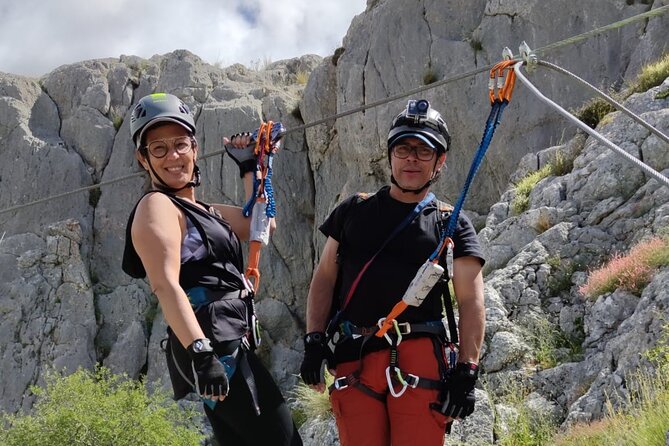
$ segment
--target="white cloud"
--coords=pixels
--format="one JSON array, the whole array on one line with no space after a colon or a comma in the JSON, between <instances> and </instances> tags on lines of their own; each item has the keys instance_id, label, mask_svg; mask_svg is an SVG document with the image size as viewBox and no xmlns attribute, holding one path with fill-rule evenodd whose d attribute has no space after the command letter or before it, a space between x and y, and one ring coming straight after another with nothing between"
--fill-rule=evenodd
<instances>
[{"instance_id":1,"label":"white cloud","mask_svg":"<svg viewBox=\"0 0 669 446\"><path fill-rule=\"evenodd\" d=\"M178 49L187 49L210 63L219 63L225 66L238 62L249 65L257 61L278 60L312 53L327 57L340 45L353 17L364 10L366 0L339 0L332 2L313 0L236 0L232 1L210 0L62 0L52 1L24 0L20 1L0 0L0 14L3 24L0 28L0 71L17 74L37 76L44 74L63 64L75 63L82 60L134 55L146 58Z\"/></svg>"}]
</instances>

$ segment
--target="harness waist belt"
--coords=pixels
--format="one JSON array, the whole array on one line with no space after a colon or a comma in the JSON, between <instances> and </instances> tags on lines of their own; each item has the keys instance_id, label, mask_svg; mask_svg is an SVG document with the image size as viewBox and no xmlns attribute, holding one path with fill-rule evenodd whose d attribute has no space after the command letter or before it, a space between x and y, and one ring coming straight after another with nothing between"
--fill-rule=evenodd
<instances>
[{"instance_id":1,"label":"harness waist belt","mask_svg":"<svg viewBox=\"0 0 669 446\"><path fill-rule=\"evenodd\" d=\"M398 323L399 334L403 336L413 333L417 334L421 333L422 334L445 335L446 331L442 321L417 322L413 323L409 322ZM343 321L338 327L337 332L342 336L347 337L370 336L376 333L379 329L378 325L370 327L359 327L348 321ZM395 332L391 330L387 334L394 334Z\"/></svg>"},{"instance_id":2,"label":"harness waist belt","mask_svg":"<svg viewBox=\"0 0 669 446\"><path fill-rule=\"evenodd\" d=\"M232 291L213 290L204 287L193 287L185 291L193 308L196 308L214 301L232 299L249 297L249 291L245 289Z\"/></svg>"}]
</instances>

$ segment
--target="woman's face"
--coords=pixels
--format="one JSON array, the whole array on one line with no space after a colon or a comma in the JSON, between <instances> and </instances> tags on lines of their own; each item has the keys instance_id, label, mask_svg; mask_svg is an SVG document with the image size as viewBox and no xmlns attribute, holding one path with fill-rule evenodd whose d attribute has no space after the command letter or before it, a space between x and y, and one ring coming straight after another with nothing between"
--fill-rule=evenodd
<instances>
[{"instance_id":1,"label":"woman's face","mask_svg":"<svg viewBox=\"0 0 669 446\"><path fill-rule=\"evenodd\" d=\"M176 189L183 187L192 179L194 167L197 156L197 145L193 143L186 129L177 123L167 123L150 128L145 134L145 143L152 167L161 179L169 186ZM147 161L140 155L140 161L145 169L150 172L153 182L160 183L157 179L153 178L153 173L149 168Z\"/></svg>"}]
</instances>

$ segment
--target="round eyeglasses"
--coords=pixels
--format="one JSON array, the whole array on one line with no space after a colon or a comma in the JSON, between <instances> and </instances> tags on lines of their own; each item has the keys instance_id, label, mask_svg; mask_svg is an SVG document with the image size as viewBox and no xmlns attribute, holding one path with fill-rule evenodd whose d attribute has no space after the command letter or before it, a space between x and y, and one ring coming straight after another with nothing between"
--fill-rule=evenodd
<instances>
[{"instance_id":1,"label":"round eyeglasses","mask_svg":"<svg viewBox=\"0 0 669 446\"><path fill-rule=\"evenodd\" d=\"M413 146L402 144L398 144L393 146L392 150L392 154L397 158L402 159L406 159L413 152L415 157L419 160L424 161L429 161L433 159L436 152L433 148L424 145L418 146Z\"/></svg>"},{"instance_id":2,"label":"round eyeglasses","mask_svg":"<svg viewBox=\"0 0 669 446\"><path fill-rule=\"evenodd\" d=\"M169 152L170 145L180 155L186 154L193 148L193 142L191 136L179 136L175 137L162 139L151 141L147 146L148 151L154 158L164 158Z\"/></svg>"}]
</instances>

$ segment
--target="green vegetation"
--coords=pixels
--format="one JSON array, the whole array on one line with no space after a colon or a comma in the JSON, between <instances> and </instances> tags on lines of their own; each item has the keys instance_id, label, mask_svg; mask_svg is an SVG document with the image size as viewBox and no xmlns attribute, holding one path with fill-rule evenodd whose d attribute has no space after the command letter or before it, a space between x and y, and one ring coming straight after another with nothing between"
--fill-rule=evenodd
<instances>
[{"instance_id":1,"label":"green vegetation","mask_svg":"<svg viewBox=\"0 0 669 446\"><path fill-rule=\"evenodd\" d=\"M4 414L0 415L0 443L4 446L42 446L65 445L75 446L102 445L127 446L191 446L200 444L204 437L198 430L201 422L195 419L196 413L182 409L164 393L157 391L150 396L144 384L130 379L125 376L112 375L108 369L100 367L94 372L81 369L66 377L50 372L46 377L46 388L35 387L31 389L37 397L33 415L19 416Z\"/></svg>"},{"instance_id":2,"label":"green vegetation","mask_svg":"<svg viewBox=\"0 0 669 446\"><path fill-rule=\"evenodd\" d=\"M630 88L631 92L634 93L644 92L656 86L661 85L664 80L669 76L669 53L667 53L659 60L643 67L637 78Z\"/></svg>"},{"instance_id":3,"label":"green vegetation","mask_svg":"<svg viewBox=\"0 0 669 446\"><path fill-rule=\"evenodd\" d=\"M664 446L669 418L669 325L664 325L663 333L656 347L643 354L653 365L655 370L640 370L627 378L630 390L630 396L626 408L614 409L611 403L607 404L608 414L603 420L591 424L577 425L565 434L557 437L551 444L558 446L609 446L613 445L640 446Z\"/></svg>"},{"instance_id":4,"label":"green vegetation","mask_svg":"<svg viewBox=\"0 0 669 446\"><path fill-rule=\"evenodd\" d=\"M551 439L557 431L556 421L546 414L538 413L527 406L524 402L530 391L523 385L509 385L506 390L503 404L513 410L513 415L505 415L502 423L499 411L495 417L496 421L495 431L498 437L498 445L503 446L541 446L549 444ZM495 405L501 401L494 401Z\"/></svg>"},{"instance_id":5,"label":"green vegetation","mask_svg":"<svg viewBox=\"0 0 669 446\"><path fill-rule=\"evenodd\" d=\"M312 419L321 418L332 415L332 409L327 388L334 382L334 377L325 369L325 382L326 390L322 393L313 390L308 386L300 381L294 391L292 396L297 405L293 410L293 419L298 427L302 425L307 419Z\"/></svg>"},{"instance_id":6,"label":"green vegetation","mask_svg":"<svg viewBox=\"0 0 669 446\"><path fill-rule=\"evenodd\" d=\"M570 290L572 283L572 275L577 271L582 270L583 266L568 260L563 261L559 254L547 258L547 263L551 268L551 274L548 285L548 288L551 295L556 296L560 294L561 292Z\"/></svg>"},{"instance_id":7,"label":"green vegetation","mask_svg":"<svg viewBox=\"0 0 669 446\"><path fill-rule=\"evenodd\" d=\"M534 351L534 358L537 366L541 369L547 369L552 368L560 363L568 361L574 361L581 358L583 353L582 344L585 337L582 321L578 321L578 330L576 335L569 335L562 331L559 327L545 319L541 318L536 320L530 330L529 339Z\"/></svg>"},{"instance_id":8,"label":"green vegetation","mask_svg":"<svg viewBox=\"0 0 669 446\"><path fill-rule=\"evenodd\" d=\"M430 64L425 71L423 75L423 84L425 85L429 85L439 80L439 77L437 72Z\"/></svg>"},{"instance_id":9,"label":"green vegetation","mask_svg":"<svg viewBox=\"0 0 669 446\"><path fill-rule=\"evenodd\" d=\"M595 128L607 114L615 111L615 108L607 101L601 98L594 98L585 103L583 106L574 113L577 118L582 121L590 127Z\"/></svg>"},{"instance_id":10,"label":"green vegetation","mask_svg":"<svg viewBox=\"0 0 669 446\"><path fill-rule=\"evenodd\" d=\"M628 254L616 254L607 262L599 268L590 272L586 283L579 288L579 292L587 298L594 299L603 294L615 291L616 289L621 288L635 294L639 295L650 281L657 268L669 265L669 236L664 236L657 236L639 243L630 250Z\"/></svg>"},{"instance_id":11,"label":"green vegetation","mask_svg":"<svg viewBox=\"0 0 669 446\"><path fill-rule=\"evenodd\" d=\"M567 156L562 152L556 151L553 159L538 170L530 173L521 179L515 186L515 190L516 194L511 204L511 210L514 215L518 215L529 209L529 198L532 191L537 184L542 180L550 176L562 176L571 171L573 167L573 158ZM547 226L544 230L549 228Z\"/></svg>"},{"instance_id":12,"label":"green vegetation","mask_svg":"<svg viewBox=\"0 0 669 446\"><path fill-rule=\"evenodd\" d=\"M112 117L112 122L114 127L117 132L121 126L123 122L123 116L118 115L114 114Z\"/></svg>"},{"instance_id":13,"label":"green vegetation","mask_svg":"<svg viewBox=\"0 0 669 446\"><path fill-rule=\"evenodd\" d=\"M631 94L644 92L656 86L661 85L664 80L669 76L669 52L658 60L643 67L640 73L635 80L631 82L630 86L620 93L609 93L611 97L619 102L623 101L628 98ZM592 128L594 128L603 121L604 117L610 113L615 111L615 108L605 100L601 98L595 98L590 100L577 110L573 112L578 118ZM669 95L669 90L657 94L656 99L663 99Z\"/></svg>"},{"instance_id":14,"label":"green vegetation","mask_svg":"<svg viewBox=\"0 0 669 446\"><path fill-rule=\"evenodd\" d=\"M539 181L550 176L552 171L552 165L548 164L537 171L531 173L524 177L516 184L515 189L516 194L511 204L511 209L514 215L518 215L525 211L529 208L529 197L531 192Z\"/></svg>"}]
</instances>

